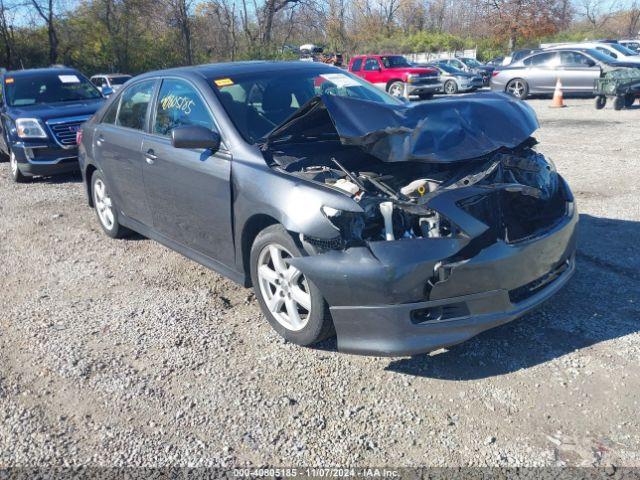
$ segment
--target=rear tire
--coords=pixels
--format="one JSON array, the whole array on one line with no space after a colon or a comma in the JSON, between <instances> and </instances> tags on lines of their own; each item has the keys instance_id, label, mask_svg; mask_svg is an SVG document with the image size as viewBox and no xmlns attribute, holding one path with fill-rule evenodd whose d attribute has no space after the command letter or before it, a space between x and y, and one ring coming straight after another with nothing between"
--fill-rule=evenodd
<instances>
[{"instance_id":1,"label":"rear tire","mask_svg":"<svg viewBox=\"0 0 640 480\"><path fill-rule=\"evenodd\" d=\"M599 110L599 109L603 109L606 105L607 99L605 98L607 97L602 95L600 96L596 96L595 101L595 108Z\"/></svg>"},{"instance_id":2,"label":"rear tire","mask_svg":"<svg viewBox=\"0 0 640 480\"><path fill-rule=\"evenodd\" d=\"M625 104L625 98L622 96L616 96L614 99L613 106L614 110L621 110L624 108Z\"/></svg>"},{"instance_id":3,"label":"rear tire","mask_svg":"<svg viewBox=\"0 0 640 480\"><path fill-rule=\"evenodd\" d=\"M30 177L23 175L20 170L15 153L12 150L9 155L10 167L10 175L12 180L16 183L25 183L29 181Z\"/></svg>"},{"instance_id":4,"label":"rear tire","mask_svg":"<svg viewBox=\"0 0 640 480\"><path fill-rule=\"evenodd\" d=\"M458 93L458 87L457 83L453 80L447 80L444 85L444 92L449 95L453 95Z\"/></svg>"},{"instance_id":5,"label":"rear tire","mask_svg":"<svg viewBox=\"0 0 640 480\"><path fill-rule=\"evenodd\" d=\"M103 175L98 171L94 171L91 180L91 193L95 210L100 226L107 235L112 238L123 238L131 234L131 230L123 226L119 222L118 213L118 209L113 201Z\"/></svg>"},{"instance_id":6,"label":"rear tire","mask_svg":"<svg viewBox=\"0 0 640 480\"><path fill-rule=\"evenodd\" d=\"M509 81L506 86L506 92L509 93L515 97L524 100L528 97L529 93L529 89L528 85L526 81L520 78L516 78Z\"/></svg>"},{"instance_id":7,"label":"rear tire","mask_svg":"<svg viewBox=\"0 0 640 480\"><path fill-rule=\"evenodd\" d=\"M254 291L263 313L274 330L286 340L299 345L307 346L318 342L331 336L335 333L327 304L318 288L299 271L285 262L286 258L305 256L291 236L282 225L277 224L267 227L258 234L252 246L250 256L250 270Z\"/></svg>"}]
</instances>

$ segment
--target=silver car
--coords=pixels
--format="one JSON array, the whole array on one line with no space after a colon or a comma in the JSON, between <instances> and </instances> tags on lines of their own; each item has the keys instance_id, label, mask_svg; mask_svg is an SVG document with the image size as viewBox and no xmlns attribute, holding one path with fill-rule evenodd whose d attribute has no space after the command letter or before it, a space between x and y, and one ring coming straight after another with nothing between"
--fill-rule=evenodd
<instances>
[{"instance_id":1,"label":"silver car","mask_svg":"<svg viewBox=\"0 0 640 480\"><path fill-rule=\"evenodd\" d=\"M462 71L447 64L443 64L433 63L426 66L437 69L442 83L441 91L447 94L455 94L459 92L465 92L474 91L483 87L483 80L481 75Z\"/></svg>"},{"instance_id":2,"label":"silver car","mask_svg":"<svg viewBox=\"0 0 640 480\"><path fill-rule=\"evenodd\" d=\"M628 67L637 67L639 64L631 63L617 62L613 58L594 49L584 48L563 48L538 52L504 68L495 71L491 79L490 86L493 91L505 91L521 99L525 99L532 94L552 94L559 78L565 93L593 93L595 81L601 76L602 72L613 68Z\"/></svg>"}]
</instances>

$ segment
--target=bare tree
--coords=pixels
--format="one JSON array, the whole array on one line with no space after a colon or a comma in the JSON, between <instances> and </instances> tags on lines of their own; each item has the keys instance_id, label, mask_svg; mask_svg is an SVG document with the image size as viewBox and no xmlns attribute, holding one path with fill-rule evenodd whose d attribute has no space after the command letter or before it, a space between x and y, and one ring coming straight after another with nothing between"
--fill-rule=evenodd
<instances>
[{"instance_id":1,"label":"bare tree","mask_svg":"<svg viewBox=\"0 0 640 480\"><path fill-rule=\"evenodd\" d=\"M49 48L49 60L51 64L57 63L58 55L58 48L59 42L55 24L55 15L54 8L57 3L53 0L31 0L31 3L35 9L39 17L45 21L47 28Z\"/></svg>"},{"instance_id":2,"label":"bare tree","mask_svg":"<svg viewBox=\"0 0 640 480\"><path fill-rule=\"evenodd\" d=\"M640 0L633 0L629 6L626 14L627 18L626 35L631 38L634 38L638 35L640 27Z\"/></svg>"},{"instance_id":3,"label":"bare tree","mask_svg":"<svg viewBox=\"0 0 640 480\"><path fill-rule=\"evenodd\" d=\"M0 0L0 37L4 45L4 50L5 64L8 69L12 68L16 59L16 50L15 45L14 30L9 17L10 11L13 6L8 4L5 0Z\"/></svg>"},{"instance_id":4,"label":"bare tree","mask_svg":"<svg viewBox=\"0 0 640 480\"><path fill-rule=\"evenodd\" d=\"M579 12L591 26L595 30L600 30L609 22L617 8L617 1L615 2L600 0L578 0L577 7Z\"/></svg>"}]
</instances>

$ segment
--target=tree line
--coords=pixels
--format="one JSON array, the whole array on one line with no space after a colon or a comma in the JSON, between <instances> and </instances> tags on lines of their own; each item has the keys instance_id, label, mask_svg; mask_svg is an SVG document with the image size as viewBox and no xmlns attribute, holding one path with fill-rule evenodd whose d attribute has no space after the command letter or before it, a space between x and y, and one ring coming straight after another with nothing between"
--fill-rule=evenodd
<instances>
[{"instance_id":1,"label":"tree line","mask_svg":"<svg viewBox=\"0 0 640 480\"><path fill-rule=\"evenodd\" d=\"M286 59L298 57L297 47L305 42L323 45L326 50L345 54L379 52L430 52L477 48L480 59L486 59L518 47L537 45L541 41L583 40L604 37L636 37L640 26L640 0L579 0L0 0L0 66L9 69L29 68L60 64L73 66L88 74L103 72L137 73L174 66L212 62L251 59Z\"/></svg>"}]
</instances>

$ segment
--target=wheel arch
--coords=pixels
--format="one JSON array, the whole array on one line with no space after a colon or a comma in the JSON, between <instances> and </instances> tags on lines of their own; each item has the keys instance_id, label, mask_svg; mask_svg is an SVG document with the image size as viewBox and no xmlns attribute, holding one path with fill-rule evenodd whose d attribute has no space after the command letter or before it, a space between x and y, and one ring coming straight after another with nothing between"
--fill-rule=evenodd
<instances>
[{"instance_id":1,"label":"wheel arch","mask_svg":"<svg viewBox=\"0 0 640 480\"><path fill-rule=\"evenodd\" d=\"M86 190L88 203L91 208L94 208L95 204L94 206L92 191L92 183L91 185L93 175L97 170L96 166L92 164L88 164L85 170L85 188Z\"/></svg>"},{"instance_id":2,"label":"wheel arch","mask_svg":"<svg viewBox=\"0 0 640 480\"><path fill-rule=\"evenodd\" d=\"M250 259L251 249L255 239L260 232L269 226L280 223L277 219L270 215L262 213L256 214L247 219L243 227L240 240L240 251L242 263L242 270L244 274L244 287L251 287L252 285L250 269Z\"/></svg>"},{"instance_id":3,"label":"wheel arch","mask_svg":"<svg viewBox=\"0 0 640 480\"><path fill-rule=\"evenodd\" d=\"M400 82L404 84L405 82L400 78L395 78L387 81L386 85L385 90L386 91L388 92L391 85L396 82Z\"/></svg>"}]
</instances>

